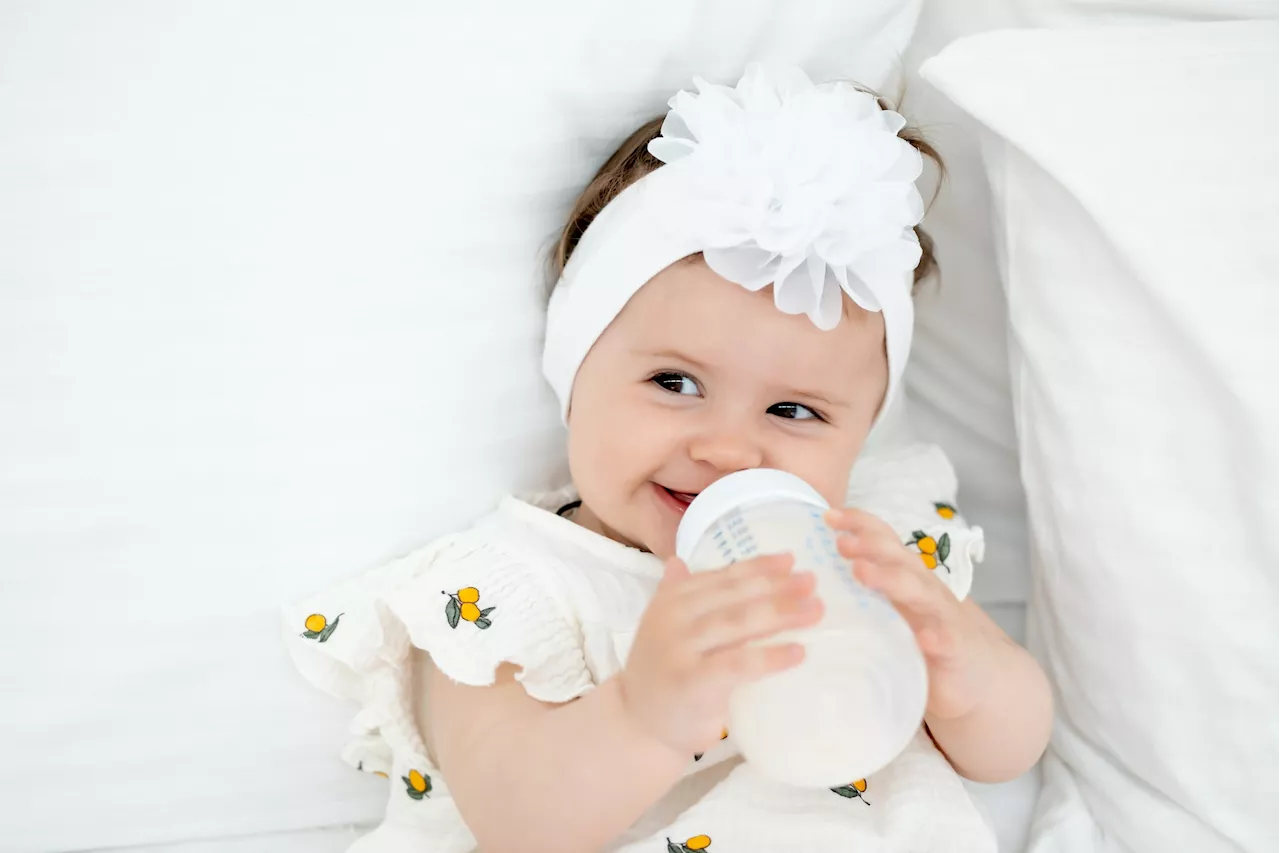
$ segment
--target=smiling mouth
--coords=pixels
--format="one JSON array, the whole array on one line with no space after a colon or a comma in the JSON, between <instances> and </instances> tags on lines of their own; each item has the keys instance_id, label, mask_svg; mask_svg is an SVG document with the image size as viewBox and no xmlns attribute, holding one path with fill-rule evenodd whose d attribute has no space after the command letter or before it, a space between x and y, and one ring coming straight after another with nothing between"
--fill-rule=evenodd
<instances>
[{"instance_id":1,"label":"smiling mouth","mask_svg":"<svg viewBox=\"0 0 1280 853\"><path fill-rule=\"evenodd\" d=\"M666 487L659 484L655 484L660 491L674 503L682 509L686 507L697 497L697 493L680 492Z\"/></svg>"}]
</instances>

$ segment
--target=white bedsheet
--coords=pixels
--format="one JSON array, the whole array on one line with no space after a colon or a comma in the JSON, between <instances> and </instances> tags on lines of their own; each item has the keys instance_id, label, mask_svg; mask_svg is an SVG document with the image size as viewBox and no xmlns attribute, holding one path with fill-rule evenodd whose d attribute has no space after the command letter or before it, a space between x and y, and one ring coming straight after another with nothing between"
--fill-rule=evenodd
<instances>
[{"instance_id":1,"label":"white bedsheet","mask_svg":"<svg viewBox=\"0 0 1280 853\"><path fill-rule=\"evenodd\" d=\"M255 835L114 849L111 853L343 853L358 836L372 829L373 824L358 824L284 833L266 833ZM997 785L966 784L971 793L988 816L999 840L1001 853L1017 853L1022 850L1026 839L1030 816L1039 786L1038 774L1033 772L1011 782Z\"/></svg>"}]
</instances>

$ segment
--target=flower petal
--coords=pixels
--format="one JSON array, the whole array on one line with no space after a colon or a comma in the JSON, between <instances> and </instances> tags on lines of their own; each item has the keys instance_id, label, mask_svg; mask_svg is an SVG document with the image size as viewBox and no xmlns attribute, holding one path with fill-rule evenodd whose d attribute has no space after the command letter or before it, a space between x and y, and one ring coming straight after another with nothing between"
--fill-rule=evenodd
<instances>
[{"instance_id":1,"label":"flower petal","mask_svg":"<svg viewBox=\"0 0 1280 853\"><path fill-rule=\"evenodd\" d=\"M697 147L696 143L684 138L662 136L648 142L647 151L660 161L669 164L689 155L695 151Z\"/></svg>"},{"instance_id":2,"label":"flower petal","mask_svg":"<svg viewBox=\"0 0 1280 853\"><path fill-rule=\"evenodd\" d=\"M843 314L843 304L844 292L840 284L836 279L834 274L824 263L822 274L822 289L817 303L816 312L810 314L811 318L819 329L828 330L835 328L838 324Z\"/></svg>"},{"instance_id":3,"label":"flower petal","mask_svg":"<svg viewBox=\"0 0 1280 853\"><path fill-rule=\"evenodd\" d=\"M857 305L865 310L875 313L881 311L881 304L870 287L856 275L850 275L843 289Z\"/></svg>"},{"instance_id":4,"label":"flower petal","mask_svg":"<svg viewBox=\"0 0 1280 853\"><path fill-rule=\"evenodd\" d=\"M786 314L807 314L812 318L817 312L817 299L807 265L800 262L774 282L774 301L777 308ZM790 259L784 259L784 263Z\"/></svg>"},{"instance_id":5,"label":"flower petal","mask_svg":"<svg viewBox=\"0 0 1280 853\"><path fill-rule=\"evenodd\" d=\"M757 291L773 283L777 274L779 263L779 257L750 244L727 248L709 248L703 251L704 258L709 268L725 279L737 283L750 290Z\"/></svg>"},{"instance_id":6,"label":"flower petal","mask_svg":"<svg viewBox=\"0 0 1280 853\"><path fill-rule=\"evenodd\" d=\"M903 282L909 279L909 274L919 262L921 255L921 248L917 241L904 238L887 243L861 255L849 265L851 271L857 278L866 283L873 292L880 287L903 286Z\"/></svg>"},{"instance_id":7,"label":"flower petal","mask_svg":"<svg viewBox=\"0 0 1280 853\"><path fill-rule=\"evenodd\" d=\"M905 286L921 254L912 229L923 217L923 203L914 184L924 165L919 152L898 135L906 121L896 112L881 109L875 97L848 84L814 85L800 68L751 65L733 88L696 80L696 91L683 91L672 97L661 135L648 148L663 163L685 160L687 198L673 205L671 215L695 237L711 270L754 291L773 283L775 305L787 313L807 315L822 329L839 322L844 292L866 310L880 310L884 288Z\"/></svg>"}]
</instances>

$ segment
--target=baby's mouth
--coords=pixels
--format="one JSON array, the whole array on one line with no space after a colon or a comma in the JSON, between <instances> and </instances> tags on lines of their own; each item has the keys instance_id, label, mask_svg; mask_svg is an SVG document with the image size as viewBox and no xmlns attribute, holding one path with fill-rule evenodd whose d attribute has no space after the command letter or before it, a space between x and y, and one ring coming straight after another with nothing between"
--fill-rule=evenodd
<instances>
[{"instance_id":1,"label":"baby's mouth","mask_svg":"<svg viewBox=\"0 0 1280 853\"><path fill-rule=\"evenodd\" d=\"M690 504L697 496L697 493L680 492L663 486L662 488L676 501L686 506Z\"/></svg>"}]
</instances>

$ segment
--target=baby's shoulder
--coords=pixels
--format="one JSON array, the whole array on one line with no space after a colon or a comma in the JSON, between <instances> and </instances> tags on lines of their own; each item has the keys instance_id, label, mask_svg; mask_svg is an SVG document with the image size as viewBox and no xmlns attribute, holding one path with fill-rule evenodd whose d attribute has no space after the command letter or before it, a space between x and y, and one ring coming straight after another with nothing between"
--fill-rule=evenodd
<instances>
[{"instance_id":1,"label":"baby's shoulder","mask_svg":"<svg viewBox=\"0 0 1280 853\"><path fill-rule=\"evenodd\" d=\"M505 662L520 666L527 691L542 701L563 702L585 692L592 684L583 658L581 631L553 555L555 548L524 529L501 509L465 530L447 536L325 590L286 609L285 620L296 662L310 678L333 692L360 698L374 686L373 673L388 665L400 672L413 646L429 653L437 667L456 681L475 686L492 685L497 668ZM351 689L341 689L331 670L337 662Z\"/></svg>"},{"instance_id":2,"label":"baby's shoulder","mask_svg":"<svg viewBox=\"0 0 1280 853\"><path fill-rule=\"evenodd\" d=\"M970 524L961 513L958 500L958 480L953 466L941 448L925 444L904 444L876 450L859 459L852 471L846 504L873 514L894 528L904 545L918 552L923 563L962 599L969 594L975 565L983 560L986 539L981 528Z\"/></svg>"}]
</instances>

